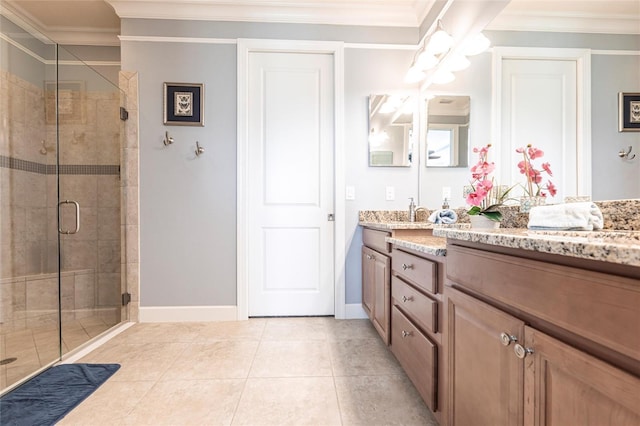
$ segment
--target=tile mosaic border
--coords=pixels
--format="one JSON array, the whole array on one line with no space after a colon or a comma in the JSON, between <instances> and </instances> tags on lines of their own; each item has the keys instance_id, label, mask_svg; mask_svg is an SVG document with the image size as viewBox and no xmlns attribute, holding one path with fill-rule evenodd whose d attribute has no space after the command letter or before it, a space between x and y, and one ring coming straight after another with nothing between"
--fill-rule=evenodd
<instances>
[{"instance_id":1,"label":"tile mosaic border","mask_svg":"<svg viewBox=\"0 0 640 426\"><path fill-rule=\"evenodd\" d=\"M0 168L4 168L30 172L41 174L52 175L58 173L62 175L120 175L120 165L75 165L71 164L67 165L58 165L60 166L46 164L0 155Z\"/></svg>"}]
</instances>

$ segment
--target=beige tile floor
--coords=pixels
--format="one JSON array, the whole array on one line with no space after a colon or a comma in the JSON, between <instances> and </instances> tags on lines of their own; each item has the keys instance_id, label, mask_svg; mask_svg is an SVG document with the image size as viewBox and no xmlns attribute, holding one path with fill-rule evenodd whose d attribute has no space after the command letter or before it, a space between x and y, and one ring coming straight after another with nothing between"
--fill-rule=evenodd
<instances>
[{"instance_id":1,"label":"beige tile floor","mask_svg":"<svg viewBox=\"0 0 640 426\"><path fill-rule=\"evenodd\" d=\"M136 324L84 357L78 362L122 364L120 370L93 394L61 421L60 425L383 425L438 425L393 356L367 320L335 320L331 318L270 318L228 323L184 323Z\"/></svg>"}]
</instances>

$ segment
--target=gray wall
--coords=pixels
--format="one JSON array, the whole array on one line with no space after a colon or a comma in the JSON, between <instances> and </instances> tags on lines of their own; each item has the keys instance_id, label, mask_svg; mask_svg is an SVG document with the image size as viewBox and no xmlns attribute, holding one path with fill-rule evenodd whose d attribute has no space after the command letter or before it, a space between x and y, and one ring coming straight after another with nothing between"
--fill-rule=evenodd
<instances>
[{"instance_id":1,"label":"gray wall","mask_svg":"<svg viewBox=\"0 0 640 426\"><path fill-rule=\"evenodd\" d=\"M122 69L139 71L140 148L140 234L141 306L180 306L235 305L236 292L236 45L168 43L137 43L122 43ZM204 127L178 126L163 126L163 82L204 83ZM196 140L206 149L205 154L197 159L194 152ZM162 142L166 130L176 142L166 148Z\"/></svg>"},{"instance_id":2,"label":"gray wall","mask_svg":"<svg viewBox=\"0 0 640 426\"><path fill-rule=\"evenodd\" d=\"M227 44L207 44L136 42L123 41L122 46L122 69L139 71L140 97L140 170L141 306L235 305L236 290L236 46ZM403 85L403 77L413 57L412 50L345 49L345 130L346 184L356 186L356 200L346 202L347 251L359 250L360 240L357 222L359 209L400 209L408 206L408 196L417 197L417 168L368 168L367 163L367 97L373 93L416 90ZM247 37L330 40L375 43L417 43L417 30L336 26L197 22L186 25L181 22L125 19L122 23L123 35L145 35L226 38ZM205 84L205 127L163 126L162 121L162 83L171 81L184 82L201 82ZM360 290L359 259L347 263L347 302L358 302ZM201 141L207 151L202 157L194 159L195 140ZM164 147L162 140L166 129L177 140L171 147ZM396 201L385 201L385 186L396 187Z\"/></svg>"},{"instance_id":3,"label":"gray wall","mask_svg":"<svg viewBox=\"0 0 640 426\"><path fill-rule=\"evenodd\" d=\"M609 200L631 198L640 198L640 132L618 132L618 92L640 92L640 55L628 56L600 55L592 55L592 154L593 198L597 200ZM623 161L617 154L622 148L626 150L630 145L636 155L635 161Z\"/></svg>"},{"instance_id":4,"label":"gray wall","mask_svg":"<svg viewBox=\"0 0 640 426\"><path fill-rule=\"evenodd\" d=\"M235 305L236 288L235 252L236 247L236 45L123 41L122 46L122 69L140 72L141 306ZM410 168L371 168L367 166L367 96L373 93L415 92L415 87L404 86L403 77L414 55L411 51L346 48L345 53L345 185L355 186L356 200L347 202L344 213L346 224L346 303L360 303L361 257L361 231L357 225L359 210L408 208L408 197L420 197L421 204L433 208L440 206L443 185L451 187L453 192L452 206L463 205L460 189L469 177L466 169L426 169L415 162ZM625 170L611 156L624 146L632 144L639 151L638 134L619 134L614 130L616 109L607 103L618 90L639 91L637 77L637 56L613 56L595 55L593 61L593 107L594 176L608 175L607 180L594 180L594 198L617 198L628 193L638 197L638 160ZM185 22L123 19L122 35L230 38L262 38L336 40L351 42L416 44L419 33L404 29L313 25ZM484 53L473 58L470 69L459 73L454 83L430 88L431 93L471 95L470 144L476 146L491 142L491 53ZM162 83L170 81L205 83L205 127L162 126ZM552 42L557 47L592 47L600 49L638 49L632 37L563 34L487 32L497 46L547 46ZM168 148L161 145L165 130L169 130L177 142ZM208 149L203 157L196 159L193 152L197 139ZM385 186L395 186L395 201L385 201ZM607 197L606 192L613 182L619 190ZM415 161L422 154L415 145ZM607 161L595 161L607 154Z\"/></svg>"}]
</instances>

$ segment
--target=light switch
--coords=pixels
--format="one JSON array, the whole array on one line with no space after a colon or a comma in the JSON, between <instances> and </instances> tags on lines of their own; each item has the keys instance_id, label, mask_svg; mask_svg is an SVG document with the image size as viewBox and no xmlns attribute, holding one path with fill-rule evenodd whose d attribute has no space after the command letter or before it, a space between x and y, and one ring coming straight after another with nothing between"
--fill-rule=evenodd
<instances>
[{"instance_id":1,"label":"light switch","mask_svg":"<svg viewBox=\"0 0 640 426\"><path fill-rule=\"evenodd\" d=\"M387 201L391 201L395 200L395 187L391 186L387 186L386 189L386 199Z\"/></svg>"},{"instance_id":2,"label":"light switch","mask_svg":"<svg viewBox=\"0 0 640 426\"><path fill-rule=\"evenodd\" d=\"M346 200L355 200L355 187L353 186L346 186L345 191L345 196Z\"/></svg>"}]
</instances>

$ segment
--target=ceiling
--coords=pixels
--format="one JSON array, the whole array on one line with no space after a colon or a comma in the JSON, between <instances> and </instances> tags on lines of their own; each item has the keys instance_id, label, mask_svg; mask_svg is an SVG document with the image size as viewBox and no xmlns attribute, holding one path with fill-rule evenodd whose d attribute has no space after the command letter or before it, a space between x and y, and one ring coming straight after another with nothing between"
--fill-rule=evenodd
<instances>
[{"instance_id":1,"label":"ceiling","mask_svg":"<svg viewBox=\"0 0 640 426\"><path fill-rule=\"evenodd\" d=\"M0 4L5 14L13 14L60 44L117 45L121 18L187 19L210 20L315 23L346 25L368 25L418 27L435 3L442 0L214 0L84 0L80 1L36 0L2 0ZM512 0L489 26L490 29L544 31L614 33L640 34L640 0ZM475 0L454 0L471 2Z\"/></svg>"}]
</instances>

